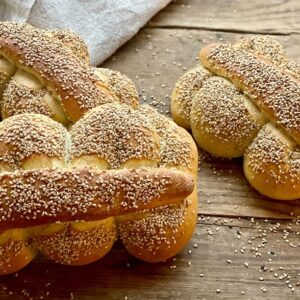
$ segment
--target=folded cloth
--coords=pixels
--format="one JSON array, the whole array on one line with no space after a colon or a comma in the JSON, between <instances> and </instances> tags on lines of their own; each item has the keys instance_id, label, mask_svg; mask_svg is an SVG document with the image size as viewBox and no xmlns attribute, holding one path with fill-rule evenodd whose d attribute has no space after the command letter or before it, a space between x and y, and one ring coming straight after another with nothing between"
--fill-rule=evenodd
<instances>
[{"instance_id":1,"label":"folded cloth","mask_svg":"<svg viewBox=\"0 0 300 300\"><path fill-rule=\"evenodd\" d=\"M98 65L112 54L123 44L136 34L139 29L147 23L147 21L170 2L170 0L67 0L0 0L0 20L26 22L40 28L48 29L57 28L63 29L67 28L75 31L83 38L89 47L92 65Z\"/></svg>"}]
</instances>

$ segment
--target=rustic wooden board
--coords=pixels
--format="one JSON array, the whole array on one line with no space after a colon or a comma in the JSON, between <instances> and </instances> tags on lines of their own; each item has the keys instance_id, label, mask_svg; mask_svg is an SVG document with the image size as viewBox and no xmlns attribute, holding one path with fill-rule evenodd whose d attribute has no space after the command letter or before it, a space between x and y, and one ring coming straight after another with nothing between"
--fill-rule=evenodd
<instances>
[{"instance_id":1,"label":"rustic wooden board","mask_svg":"<svg viewBox=\"0 0 300 300\"><path fill-rule=\"evenodd\" d=\"M217 41L226 41L230 42L239 40L244 35L233 33L216 32L180 29L163 29L145 28L138 35L115 54L104 66L123 72L133 79L140 91L142 102L157 106L159 111L168 115L170 110L169 100L171 92L177 79L188 69L197 65L196 57L200 49L207 43ZM280 202L270 200L262 196L249 186L243 174L241 158L232 161L213 158L200 149L200 172L198 180L199 192L199 212L211 215L222 215L264 217L271 218L289 218L300 214L300 202ZM288 37L284 36L273 37L285 45L291 58L300 60L300 35L294 34Z\"/></svg>"},{"instance_id":2,"label":"rustic wooden board","mask_svg":"<svg viewBox=\"0 0 300 300\"><path fill-rule=\"evenodd\" d=\"M181 28L192 28L227 31L238 32L257 32L270 34L282 34L286 35L291 33L300 32L300 22L299 18L300 8L300 2L296 0L289 0L285 1L281 0L264 1L256 0L251 1L239 0L230 0L232 1L220 0L213 1L207 0L178 0L173 2L149 22L148 26L158 27Z\"/></svg>"},{"instance_id":3,"label":"rustic wooden board","mask_svg":"<svg viewBox=\"0 0 300 300\"><path fill-rule=\"evenodd\" d=\"M299 234L300 224L283 222L277 229L276 222L271 222L232 219L226 218L206 218L200 220L193 238L183 252L174 259L158 264L147 264L134 259L127 254L120 242L102 261L83 267L67 267L55 264L40 256L36 260L17 275L8 276L1 278L0 287L0 300L14 300L23 299L22 295L26 294L35 299L50 299L54 300L63 299L93 300L100 299L181 299L273 299L300 299L300 286L296 286L300 279L300 271ZM288 235L284 231L289 232L287 239L294 242L296 247L292 247L283 238ZM286 273L283 280L278 278ZM276 226L276 232L271 234L270 230L274 231ZM255 256L255 247L259 256ZM248 263L248 269L245 264Z\"/></svg>"}]
</instances>

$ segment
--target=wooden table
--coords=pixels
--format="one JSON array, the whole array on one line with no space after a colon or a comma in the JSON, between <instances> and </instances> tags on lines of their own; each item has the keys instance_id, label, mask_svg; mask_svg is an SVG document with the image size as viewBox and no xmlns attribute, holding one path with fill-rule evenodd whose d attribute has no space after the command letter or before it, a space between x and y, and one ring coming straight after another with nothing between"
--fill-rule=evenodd
<instances>
[{"instance_id":1,"label":"wooden table","mask_svg":"<svg viewBox=\"0 0 300 300\"><path fill-rule=\"evenodd\" d=\"M212 158L200 150L199 199L199 221L193 238L183 252L165 263L147 264L130 257L120 243L103 259L96 263L82 267L66 267L54 264L41 256L18 274L0 278L0 299L20 299L33 297L33 299L230 299L300 299L300 202L275 202L262 197L249 186L243 175L241 159L230 161ZM227 1L192 0L173 2L146 25L137 35L103 65L122 72L133 79L139 89L142 101L156 106L162 112L169 115L169 96L177 79L188 69L197 64L196 56L200 48L209 42L220 41L235 41L241 37L255 34L269 34L285 45L291 58L300 60L300 2L279 0L249 1L237 0Z\"/></svg>"}]
</instances>

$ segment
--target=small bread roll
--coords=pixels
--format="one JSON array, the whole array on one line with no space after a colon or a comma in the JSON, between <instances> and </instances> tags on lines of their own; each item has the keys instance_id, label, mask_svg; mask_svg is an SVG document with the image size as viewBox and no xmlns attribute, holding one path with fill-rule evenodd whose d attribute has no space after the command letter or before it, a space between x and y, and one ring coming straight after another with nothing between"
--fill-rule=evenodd
<instances>
[{"instance_id":1,"label":"small bread roll","mask_svg":"<svg viewBox=\"0 0 300 300\"><path fill-rule=\"evenodd\" d=\"M172 111L177 111L179 106L184 106L187 102L191 104L190 114L184 119L190 124L194 138L203 149L214 155L229 158L244 156L244 172L250 184L261 193L273 199L290 200L300 198L299 188L300 184L299 152L300 140L300 68L298 64L290 61L283 47L277 42L267 37L251 37L234 44L211 44L204 47L199 54L201 65L208 74L201 82L201 86L196 88L192 82L187 84L180 78L172 95L178 90L184 89L186 96L174 98L180 103L172 102ZM181 123L174 114L175 122ZM181 78L190 76L189 72Z\"/></svg>"}]
</instances>

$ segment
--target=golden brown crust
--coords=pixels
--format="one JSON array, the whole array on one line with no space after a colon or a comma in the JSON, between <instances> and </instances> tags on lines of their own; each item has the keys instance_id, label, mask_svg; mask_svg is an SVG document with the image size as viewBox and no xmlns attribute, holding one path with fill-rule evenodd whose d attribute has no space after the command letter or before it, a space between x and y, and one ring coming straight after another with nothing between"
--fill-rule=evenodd
<instances>
[{"instance_id":1,"label":"golden brown crust","mask_svg":"<svg viewBox=\"0 0 300 300\"><path fill-rule=\"evenodd\" d=\"M192 105L193 99L206 80L213 75L209 71L199 65L198 67L189 71L182 76L180 78L177 82L171 96L171 106L172 116L175 122L179 125L187 129L191 128L190 121L190 116Z\"/></svg>"},{"instance_id":2,"label":"golden brown crust","mask_svg":"<svg viewBox=\"0 0 300 300\"><path fill-rule=\"evenodd\" d=\"M51 259L64 264L73 265L86 264L97 260L106 254L112 246L117 236L118 227L122 225L122 238L129 252L146 261L161 261L178 253L188 241L194 229L197 215L197 192L195 186L197 171L197 149L190 135L167 118L159 114L153 108L141 106L136 110L124 104L113 103L101 106L90 111L72 128L70 137L64 127L45 116L32 114L17 115L7 119L0 124L1 152L10 158L0 162L1 169L6 172L0 174L0 199L1 229L5 231L0 236L0 251L7 241L2 238L8 235L12 240L11 249L22 240L27 250L27 242L33 240L36 247ZM155 228L161 228L161 232L150 231L144 237L140 249L134 250L134 245L128 235L130 230L135 238L140 234L137 230L142 227L135 222L144 218L143 224L150 224ZM25 252L15 254L9 251L9 260L20 255L19 262L15 267L4 263L3 272L13 272L27 264L34 256L27 260L22 259ZM132 216L128 231L124 230L123 217L116 224L115 219L123 214ZM18 239L13 238L10 228L16 228L17 233L23 230L28 234ZM143 249L143 245L154 243L158 243L155 252L153 248ZM177 242L173 245L159 242L163 240Z\"/></svg>"},{"instance_id":3,"label":"golden brown crust","mask_svg":"<svg viewBox=\"0 0 300 300\"><path fill-rule=\"evenodd\" d=\"M179 253L190 239L195 229L197 218L197 208L198 204L197 195L197 189L195 189L192 195L185 199L181 204L161 207L140 213L118 217L120 236L128 252L140 259L149 262L159 262L170 258Z\"/></svg>"},{"instance_id":4,"label":"golden brown crust","mask_svg":"<svg viewBox=\"0 0 300 300\"><path fill-rule=\"evenodd\" d=\"M138 167L136 162L140 161L140 165L155 165L158 158L158 153L160 145L159 137L155 131L155 129L146 117L145 117L136 110L125 104L121 105L117 103L113 103L97 107L89 112L73 126L71 131L72 141L72 152L71 156L72 160L79 159L84 156L89 156L94 155L99 159L103 159L108 165L108 167L113 169L122 167L129 162L135 160L134 167Z\"/></svg>"},{"instance_id":5,"label":"golden brown crust","mask_svg":"<svg viewBox=\"0 0 300 300\"><path fill-rule=\"evenodd\" d=\"M34 259L37 254L38 250L36 248L32 243L27 240L23 240L19 241L10 240L0 245L0 275L4 275L14 273L25 267L27 265Z\"/></svg>"},{"instance_id":6,"label":"golden brown crust","mask_svg":"<svg viewBox=\"0 0 300 300\"><path fill-rule=\"evenodd\" d=\"M105 87L110 91L114 98L117 102L127 104L133 107L137 107L139 102L138 99L138 93L136 88L131 79L117 71L112 70L104 68L93 68L96 75Z\"/></svg>"},{"instance_id":7,"label":"golden brown crust","mask_svg":"<svg viewBox=\"0 0 300 300\"><path fill-rule=\"evenodd\" d=\"M51 117L52 116L52 112L43 100L47 89L40 89L32 90L25 86L21 86L17 84L13 77L9 82L3 94L2 109L2 113L3 119L13 116L17 114L21 114L30 112L31 113L37 113Z\"/></svg>"},{"instance_id":8,"label":"golden brown crust","mask_svg":"<svg viewBox=\"0 0 300 300\"><path fill-rule=\"evenodd\" d=\"M268 123L260 131L247 150L244 159L244 172L249 182L259 191L263 194L274 199L285 200L299 199L300 195L300 148L295 142L279 129L275 127L272 123Z\"/></svg>"},{"instance_id":9,"label":"golden brown crust","mask_svg":"<svg viewBox=\"0 0 300 300\"><path fill-rule=\"evenodd\" d=\"M125 103L134 107L138 107L138 92L130 79L116 71L92 68L88 64L89 57L87 47L76 33L65 30L55 30L47 31L35 28L27 24L21 24L9 22L0 22L0 94L3 118L22 113L38 113L46 115L59 122L67 125L76 121L88 110L102 104L116 102Z\"/></svg>"},{"instance_id":10,"label":"golden brown crust","mask_svg":"<svg viewBox=\"0 0 300 300\"><path fill-rule=\"evenodd\" d=\"M34 76L23 70L19 69L9 81L2 96L2 115L3 119L7 118L14 115L25 113L36 113L45 115L65 125L69 123L67 116L59 100Z\"/></svg>"},{"instance_id":11,"label":"golden brown crust","mask_svg":"<svg viewBox=\"0 0 300 300\"><path fill-rule=\"evenodd\" d=\"M88 65L90 64L90 58L87 45L85 43L77 33L68 29L56 29L54 30L49 30L45 33L48 35L52 38L55 38L63 42L71 51L73 55L78 57L79 59L83 61Z\"/></svg>"},{"instance_id":12,"label":"golden brown crust","mask_svg":"<svg viewBox=\"0 0 300 300\"><path fill-rule=\"evenodd\" d=\"M202 65L207 68L207 72L211 72L211 76L205 79L200 88L195 92L191 84L190 88L195 94L192 100L191 114L189 119L194 137L201 147L212 154L223 157L235 157L244 156L244 172L250 184L263 194L275 199L296 199L300 197L299 185L300 169L298 165L299 153L300 131L300 80L300 69L298 64L289 61L286 52L279 43L267 37L251 37L232 45L222 44L211 44L202 49L199 55Z\"/></svg>"},{"instance_id":13,"label":"golden brown crust","mask_svg":"<svg viewBox=\"0 0 300 300\"><path fill-rule=\"evenodd\" d=\"M40 228L29 228L27 229L22 229L10 230L6 231L0 235L0 275L10 274L18 271L23 268L31 262L36 256L38 251L33 243L31 239Z\"/></svg>"},{"instance_id":14,"label":"golden brown crust","mask_svg":"<svg viewBox=\"0 0 300 300\"><path fill-rule=\"evenodd\" d=\"M100 171L84 169L53 169L31 170L0 174L1 192L1 200L0 207L1 217L0 226L2 231L15 228L28 227L52 223L58 221L95 220L155 207L164 205L177 203L191 193L193 189L193 181L192 177L179 171L155 168L157 169L128 169L112 171Z\"/></svg>"},{"instance_id":15,"label":"golden brown crust","mask_svg":"<svg viewBox=\"0 0 300 300\"><path fill-rule=\"evenodd\" d=\"M68 132L62 125L42 115L32 114L23 114L14 116L5 120L0 123L0 167L6 165L12 170L16 170L23 167L26 163L36 155L43 156L50 160L53 158L57 158L63 161L66 161L67 151L68 146L67 144Z\"/></svg>"},{"instance_id":16,"label":"golden brown crust","mask_svg":"<svg viewBox=\"0 0 300 300\"><path fill-rule=\"evenodd\" d=\"M34 244L44 255L58 263L69 265L84 265L98 260L109 252L117 238L117 229L115 223L114 218L108 218L100 221L88 222L75 222L49 225L46 229L34 237Z\"/></svg>"},{"instance_id":17,"label":"golden brown crust","mask_svg":"<svg viewBox=\"0 0 300 300\"><path fill-rule=\"evenodd\" d=\"M243 90L250 98L265 114L271 121L278 125L291 135L300 144L300 82L280 68L263 58L240 49L234 49L231 45L217 44L212 44L202 49L199 55L203 65L213 72L219 75L229 79L239 88Z\"/></svg>"},{"instance_id":18,"label":"golden brown crust","mask_svg":"<svg viewBox=\"0 0 300 300\"><path fill-rule=\"evenodd\" d=\"M296 68L291 65L281 50L275 58L270 54L265 57L260 52L253 54L238 48L236 49L228 45L211 45L201 51L200 56L202 63L212 71L231 80L236 86L244 91L272 123L265 125L246 151L244 159L244 172L250 184L263 194L274 199L287 200L300 198L299 182L300 184L299 150L295 143L300 143L300 124L299 120L300 110L299 100L300 96L300 83L297 78ZM280 128L276 130L275 124Z\"/></svg>"},{"instance_id":19,"label":"golden brown crust","mask_svg":"<svg viewBox=\"0 0 300 300\"><path fill-rule=\"evenodd\" d=\"M287 53L281 44L274 40L266 36L252 36L254 37L249 37L241 39L241 40L233 45L234 48L242 49L252 53L256 55L262 56L266 58L276 65L285 65L288 61Z\"/></svg>"},{"instance_id":20,"label":"golden brown crust","mask_svg":"<svg viewBox=\"0 0 300 300\"><path fill-rule=\"evenodd\" d=\"M198 201L196 184L192 194L179 204L166 206L151 210L130 215L117 217L120 233L120 237L129 253L147 262L156 262L165 260L175 255L182 250L190 238L196 226ZM183 129L178 126L168 118L160 114L155 110L148 106L140 106L139 111L150 120L159 135L161 143L158 165L169 168L181 170L193 177L196 183L197 178L198 164L198 155L196 146L191 136Z\"/></svg>"},{"instance_id":21,"label":"golden brown crust","mask_svg":"<svg viewBox=\"0 0 300 300\"><path fill-rule=\"evenodd\" d=\"M199 146L210 153L217 156L230 158L243 156L247 148L257 134L260 129L267 120L254 105L249 98L238 90L231 82L224 78L216 76L213 76L205 81L202 87L194 98L191 113L191 124L193 135Z\"/></svg>"},{"instance_id":22,"label":"golden brown crust","mask_svg":"<svg viewBox=\"0 0 300 300\"><path fill-rule=\"evenodd\" d=\"M59 40L56 38L51 39L46 33L27 24L22 24L6 22L0 23L0 54L20 68L25 70L39 79L61 102L64 109L71 121L75 122L88 110L98 105L115 101L108 91L97 86L97 79L94 74L92 69L88 67L85 63L70 54L70 50Z\"/></svg>"},{"instance_id":23,"label":"golden brown crust","mask_svg":"<svg viewBox=\"0 0 300 300\"><path fill-rule=\"evenodd\" d=\"M161 145L158 165L161 167L174 168L181 170L186 172L197 173L198 163L198 152L195 143L190 135L186 130L178 126L169 118L160 114L153 108L147 105L139 106L139 112L149 119L151 123L157 132L160 138L160 143Z\"/></svg>"},{"instance_id":24,"label":"golden brown crust","mask_svg":"<svg viewBox=\"0 0 300 300\"><path fill-rule=\"evenodd\" d=\"M72 128L71 133L73 141L72 154L72 162L76 164L88 164L96 168L118 168L122 166L138 168L143 165L147 165L179 169L193 176L196 181L197 167L197 148L190 135L183 129L179 127L168 118L163 116L151 107L142 105L136 110L124 105L116 104L109 104L97 108L89 112ZM160 209L154 209L149 212L139 213L118 217L118 226L122 240L130 253L145 261L161 261L174 255L180 251L189 239L195 227L197 214L197 192L195 188L193 195L177 206L166 206ZM172 240L172 245L163 242ZM158 232L149 228L157 228ZM108 135L110 143L106 142ZM116 131L116 122L118 126Z\"/></svg>"},{"instance_id":25,"label":"golden brown crust","mask_svg":"<svg viewBox=\"0 0 300 300\"><path fill-rule=\"evenodd\" d=\"M17 69L17 67L12 63L5 58L1 56L0 57L0 106L1 108L2 96L3 92L6 86L10 79L16 71Z\"/></svg>"}]
</instances>

